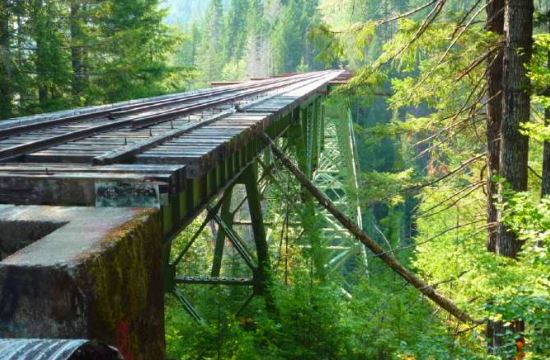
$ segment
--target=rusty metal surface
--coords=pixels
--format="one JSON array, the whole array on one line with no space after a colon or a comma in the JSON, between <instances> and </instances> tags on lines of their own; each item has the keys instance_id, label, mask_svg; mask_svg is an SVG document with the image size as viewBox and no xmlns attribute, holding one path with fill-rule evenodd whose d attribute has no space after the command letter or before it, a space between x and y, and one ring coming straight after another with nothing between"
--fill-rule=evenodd
<instances>
[{"instance_id":1,"label":"rusty metal surface","mask_svg":"<svg viewBox=\"0 0 550 360\"><path fill-rule=\"evenodd\" d=\"M60 360L93 358L94 354L101 355L102 359L123 359L116 350L110 347L91 342L88 340L76 339L0 339L0 359L5 360ZM85 347L89 348L85 351L90 355L83 354Z\"/></svg>"}]
</instances>

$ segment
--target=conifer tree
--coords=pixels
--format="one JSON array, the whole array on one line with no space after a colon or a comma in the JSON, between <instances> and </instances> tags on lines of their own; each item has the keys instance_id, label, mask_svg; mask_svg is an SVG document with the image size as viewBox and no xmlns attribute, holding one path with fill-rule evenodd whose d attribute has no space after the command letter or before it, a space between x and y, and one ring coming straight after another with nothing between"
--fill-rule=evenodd
<instances>
[{"instance_id":1,"label":"conifer tree","mask_svg":"<svg viewBox=\"0 0 550 360\"><path fill-rule=\"evenodd\" d=\"M204 80L209 81L213 81L217 79L221 73L223 65L223 57L219 55L222 50L223 38L223 6L221 0L212 0L207 11L203 25L203 30L202 39L198 55L198 62L204 76Z\"/></svg>"},{"instance_id":2,"label":"conifer tree","mask_svg":"<svg viewBox=\"0 0 550 360\"><path fill-rule=\"evenodd\" d=\"M520 123L530 121L530 83L527 73L526 65L530 62L532 51L533 14L534 10L533 0L507 0L505 4L505 12L504 31L505 37L503 79L503 110L501 130L501 137L500 170L503 177L514 191L527 191L528 153L528 137L520 132ZM496 245L497 254L515 259L521 247L521 243L516 234L505 225L501 224L500 233Z\"/></svg>"},{"instance_id":3,"label":"conifer tree","mask_svg":"<svg viewBox=\"0 0 550 360\"><path fill-rule=\"evenodd\" d=\"M36 74L36 86L38 89L38 101L39 111L49 111L62 108L64 107L64 100L69 84L70 72L68 55L64 48L66 41L63 24L61 17L66 15L65 9L56 1L33 0L30 6L30 14L31 18L30 27L31 35L35 42L36 48L33 58Z\"/></svg>"},{"instance_id":4,"label":"conifer tree","mask_svg":"<svg viewBox=\"0 0 550 360\"><path fill-rule=\"evenodd\" d=\"M166 54L175 44L174 40L163 23L165 12L159 9L159 0L146 0L142 1L124 0L111 1L97 3L95 15L99 20L97 35L99 46L94 56L92 72L96 72L100 75L95 85L101 97L110 101L114 101L145 96L161 92L160 85L156 80L162 78L169 70L166 64Z\"/></svg>"},{"instance_id":5,"label":"conifer tree","mask_svg":"<svg viewBox=\"0 0 550 360\"><path fill-rule=\"evenodd\" d=\"M246 50L245 58L247 59L247 77L264 77L273 73L272 68L272 49L269 40L269 24L264 15L264 4L262 0L250 0L247 18L248 28Z\"/></svg>"},{"instance_id":6,"label":"conifer tree","mask_svg":"<svg viewBox=\"0 0 550 360\"><path fill-rule=\"evenodd\" d=\"M498 46L487 60L487 95L488 99L486 108L487 116L486 126L487 148L487 191L488 231L487 250L494 252L496 249L496 245L498 238L498 215L496 206L497 198L497 184L494 178L499 174L500 164L500 134L502 119L502 93L501 89L502 85L503 51L502 47ZM499 37L503 37L504 27L504 0L488 0L486 10L487 14L486 29Z\"/></svg>"},{"instance_id":7,"label":"conifer tree","mask_svg":"<svg viewBox=\"0 0 550 360\"><path fill-rule=\"evenodd\" d=\"M247 0L231 0L230 6L226 16L226 23L223 34L224 39L223 40L224 58L228 61L241 59L243 57L246 44L246 40L248 32L247 22L248 20L247 14L249 5Z\"/></svg>"},{"instance_id":8,"label":"conifer tree","mask_svg":"<svg viewBox=\"0 0 550 360\"><path fill-rule=\"evenodd\" d=\"M2 0L0 3L0 118L6 118L12 116L12 103L13 99L12 80L12 71L10 44L10 26L11 4L11 0Z\"/></svg>"}]
</instances>

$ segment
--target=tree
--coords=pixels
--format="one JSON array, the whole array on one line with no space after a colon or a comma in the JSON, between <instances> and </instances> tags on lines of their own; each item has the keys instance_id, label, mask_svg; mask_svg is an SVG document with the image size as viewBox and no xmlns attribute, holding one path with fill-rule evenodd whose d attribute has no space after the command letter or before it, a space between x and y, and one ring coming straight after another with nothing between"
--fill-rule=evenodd
<instances>
[{"instance_id":1,"label":"tree","mask_svg":"<svg viewBox=\"0 0 550 360\"><path fill-rule=\"evenodd\" d=\"M215 80L220 76L223 66L224 58L219 54L222 49L224 28L223 27L223 6L221 0L213 0L210 4L203 23L203 32L201 45L199 49L198 58L199 66L203 73L204 79L209 82Z\"/></svg>"},{"instance_id":2,"label":"tree","mask_svg":"<svg viewBox=\"0 0 550 360\"><path fill-rule=\"evenodd\" d=\"M247 15L247 21L248 27L245 57L247 60L247 77L264 77L273 73L272 64L272 59L273 49L269 40L270 26L264 14L264 3L260 0L250 0L249 5L249 9Z\"/></svg>"},{"instance_id":3,"label":"tree","mask_svg":"<svg viewBox=\"0 0 550 360\"><path fill-rule=\"evenodd\" d=\"M548 139L544 141L543 150L543 166L542 175L541 196L546 196L550 195L550 140ZM550 105L545 108L544 116L545 126L550 127ZM547 29L550 34L550 11L546 15ZM548 98L550 98L550 85L546 87L544 95ZM550 50L547 53L547 67L550 71Z\"/></svg>"},{"instance_id":4,"label":"tree","mask_svg":"<svg viewBox=\"0 0 550 360\"><path fill-rule=\"evenodd\" d=\"M487 95L488 99L486 109L487 115L486 126L487 148L487 191L488 233L487 250L494 252L496 249L496 245L498 238L498 213L496 208L498 185L495 181L495 177L499 174L500 164L500 131L502 120L502 93L501 89L503 73L503 50L500 43L494 51L494 55L489 57L487 61L487 70L486 74L487 88ZM499 37L499 44L504 32L504 0L488 0L486 11L487 15L486 26L486 30L492 32Z\"/></svg>"},{"instance_id":5,"label":"tree","mask_svg":"<svg viewBox=\"0 0 550 360\"><path fill-rule=\"evenodd\" d=\"M95 46L90 47L89 58L90 73L96 74L91 85L89 102L116 101L159 94L165 92L162 82L172 71L166 62L168 53L179 43L163 21L166 12L159 8L159 0L145 0L141 1L125 0L110 0L95 4L90 10L90 17L94 19L93 39Z\"/></svg>"},{"instance_id":6,"label":"tree","mask_svg":"<svg viewBox=\"0 0 550 360\"><path fill-rule=\"evenodd\" d=\"M229 9L227 13L223 35L224 39L223 40L224 58L228 61L238 61L243 57L245 49L248 30L247 23L249 18L244 14L247 14L249 6L248 0L232 0Z\"/></svg>"},{"instance_id":7,"label":"tree","mask_svg":"<svg viewBox=\"0 0 550 360\"><path fill-rule=\"evenodd\" d=\"M527 75L526 65L530 62L532 51L533 16L534 8L533 0L506 0L504 28L505 42L503 59L504 63L503 74L503 113L501 129L502 138L501 142L500 169L501 176L505 179L513 191L527 191L528 153L528 137L520 132L520 124L530 120L530 81ZM499 237L496 244L496 250L499 255L516 258L521 246L521 242L513 232L509 230L505 224L501 224Z\"/></svg>"},{"instance_id":8,"label":"tree","mask_svg":"<svg viewBox=\"0 0 550 360\"><path fill-rule=\"evenodd\" d=\"M65 14L61 4L55 1L32 0L30 8L30 33L36 44L36 49L32 58L36 73L36 78L34 78L38 92L38 110L43 111L50 111L60 109L64 107L66 91L69 85L70 71L68 55L63 46L67 43L61 18Z\"/></svg>"},{"instance_id":9,"label":"tree","mask_svg":"<svg viewBox=\"0 0 550 360\"><path fill-rule=\"evenodd\" d=\"M85 71L85 49L84 44L85 40L84 35L84 13L83 8L85 5L81 1L75 0L70 0L69 26L70 34L71 56L72 76L72 80L71 84L72 88L72 92L77 104L80 103L80 97L82 96L87 78Z\"/></svg>"},{"instance_id":10,"label":"tree","mask_svg":"<svg viewBox=\"0 0 550 360\"><path fill-rule=\"evenodd\" d=\"M0 118L9 118L12 114L12 108L13 92L11 84L12 78L12 70L10 45L10 28L9 24L10 20L10 11L11 1L7 0L2 0L0 3Z\"/></svg>"}]
</instances>

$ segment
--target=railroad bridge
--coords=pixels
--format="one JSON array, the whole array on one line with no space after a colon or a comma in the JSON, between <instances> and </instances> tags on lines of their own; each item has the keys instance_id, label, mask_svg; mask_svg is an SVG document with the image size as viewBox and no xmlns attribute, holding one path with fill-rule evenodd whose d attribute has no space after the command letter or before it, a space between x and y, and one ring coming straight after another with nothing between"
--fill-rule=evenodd
<instances>
[{"instance_id":1,"label":"railroad bridge","mask_svg":"<svg viewBox=\"0 0 550 360\"><path fill-rule=\"evenodd\" d=\"M328 193L354 216L361 216L356 203L342 196L348 186L338 174L345 169L353 187L357 187L351 118L345 110L328 122L323 101L331 87L347 80L350 75L340 69L231 83L219 83L208 89L120 103L0 121L0 336L5 349L27 355L39 348L35 342L6 345L7 339L41 338L96 339L114 346L128 359L161 359L164 353L163 301L165 292L172 293L198 322L203 321L200 314L180 289L190 284L237 285L251 286L250 296L263 295L269 303L268 292L270 255L262 211L262 192L273 177L274 159L262 138L265 134L293 156L302 171ZM213 222L217 224L212 270L209 275L197 276L176 273L177 266L201 231ZM239 207L247 202L254 252L234 229L231 205L236 185L245 189ZM251 270L250 278L230 278L219 276L226 240ZM336 266L363 249L346 242L345 235L334 236L339 229L333 227L331 235L345 243L331 244L334 253L329 263ZM175 253L170 247L174 239L196 218L202 219L199 228L184 248Z\"/></svg>"}]
</instances>

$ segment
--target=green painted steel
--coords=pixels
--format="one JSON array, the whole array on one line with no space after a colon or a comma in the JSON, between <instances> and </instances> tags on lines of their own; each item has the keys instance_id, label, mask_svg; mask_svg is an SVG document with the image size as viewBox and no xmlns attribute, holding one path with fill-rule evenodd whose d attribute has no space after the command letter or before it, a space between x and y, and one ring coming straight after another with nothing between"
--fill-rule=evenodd
<instances>
[{"instance_id":1,"label":"green painted steel","mask_svg":"<svg viewBox=\"0 0 550 360\"><path fill-rule=\"evenodd\" d=\"M271 174L274 164L272 155L259 139L254 139L201 178L186 182L185 196L178 198L180 222L195 218L205 206L208 211L196 234L172 263L167 262L167 290L176 296L188 313L200 322L204 320L178 287L192 284L251 286L251 294L239 311L243 309L255 295L264 295L268 309L276 311L270 292L270 265L269 246L262 211L262 193L269 186L285 187ZM328 113L323 103L324 98L317 93L298 108L291 110L265 130L272 138L284 138L286 149L297 161L301 170L328 196L335 201L341 210L361 224L361 214L358 197L358 174L352 118L347 111L333 111ZM316 207L307 194L303 193L301 205L310 206L311 214L323 227L316 229L304 229L304 231L320 231L320 242L308 245L316 250L329 256L319 256L323 263L316 264L320 274L347 269L360 266L366 271L366 253L328 213ZM207 228L208 221L213 221L219 226L215 238L212 265L210 276L200 277L179 274L175 271L177 263L185 260L185 255L200 233ZM226 240L230 241L243 260L251 270L250 282L242 282L220 277ZM248 203L248 213L255 246L255 255L249 251L246 244L234 228L234 216L244 203ZM245 196L234 210L236 185L244 185ZM258 176L258 164L264 171ZM208 205L212 198L216 199L214 204ZM164 256L171 256L168 250Z\"/></svg>"},{"instance_id":2,"label":"green painted steel","mask_svg":"<svg viewBox=\"0 0 550 360\"><path fill-rule=\"evenodd\" d=\"M362 222L359 198L358 169L352 118L349 112L335 109L324 118L324 138L323 147L319 159L319 165L313 177L313 183L327 195L346 215L355 220L361 226ZM367 269L367 259L365 247L361 245L344 229L338 224L328 212L319 209L318 215L323 218L323 238L330 241L324 245L331 250L331 255L328 264L332 271L337 270L355 268L359 265L366 273Z\"/></svg>"}]
</instances>

